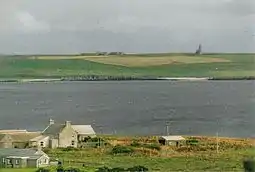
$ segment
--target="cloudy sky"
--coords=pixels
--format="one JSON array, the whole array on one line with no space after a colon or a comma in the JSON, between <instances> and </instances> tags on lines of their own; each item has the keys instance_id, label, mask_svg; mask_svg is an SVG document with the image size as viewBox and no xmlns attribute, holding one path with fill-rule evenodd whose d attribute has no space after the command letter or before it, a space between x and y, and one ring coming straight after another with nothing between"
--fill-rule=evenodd
<instances>
[{"instance_id":1,"label":"cloudy sky","mask_svg":"<svg viewBox=\"0 0 255 172\"><path fill-rule=\"evenodd\" d=\"M211 52L255 52L255 4L254 0L0 0L0 53L74 53L98 51L152 52L193 52L199 43L202 43L204 51Z\"/></svg>"}]
</instances>

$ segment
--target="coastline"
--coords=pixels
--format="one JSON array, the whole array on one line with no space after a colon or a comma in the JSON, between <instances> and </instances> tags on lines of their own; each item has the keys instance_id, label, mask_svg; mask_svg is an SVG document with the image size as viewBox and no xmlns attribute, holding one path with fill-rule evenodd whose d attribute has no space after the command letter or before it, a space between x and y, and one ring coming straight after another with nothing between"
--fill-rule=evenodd
<instances>
[{"instance_id":1,"label":"coastline","mask_svg":"<svg viewBox=\"0 0 255 172\"><path fill-rule=\"evenodd\" d=\"M74 76L75 77L50 78L41 78L31 79L27 78L21 79L1 79L0 77L0 83L29 83L48 82L53 82L68 81L72 82L73 81L136 81L185 81L214 81L212 80L219 81L229 81L234 80L232 81L241 80L255 80L255 77L251 76L243 77L135 77L129 76L131 77L113 76L81 76L83 77L78 76Z\"/></svg>"}]
</instances>

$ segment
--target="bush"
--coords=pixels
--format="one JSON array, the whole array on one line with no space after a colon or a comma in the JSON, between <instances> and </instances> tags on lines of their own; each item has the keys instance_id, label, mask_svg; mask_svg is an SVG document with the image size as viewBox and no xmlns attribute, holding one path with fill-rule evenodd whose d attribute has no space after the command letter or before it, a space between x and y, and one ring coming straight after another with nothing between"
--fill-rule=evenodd
<instances>
[{"instance_id":1,"label":"bush","mask_svg":"<svg viewBox=\"0 0 255 172\"><path fill-rule=\"evenodd\" d=\"M110 172L110 169L107 167L102 167L98 169L97 168L96 172Z\"/></svg>"},{"instance_id":2,"label":"bush","mask_svg":"<svg viewBox=\"0 0 255 172\"><path fill-rule=\"evenodd\" d=\"M42 151L47 154L52 150L49 148L43 148Z\"/></svg>"},{"instance_id":3,"label":"bush","mask_svg":"<svg viewBox=\"0 0 255 172\"><path fill-rule=\"evenodd\" d=\"M126 146L125 146L118 145L114 146L111 152L113 154L123 154L121 153L125 154L129 154L134 153L134 149L130 147Z\"/></svg>"},{"instance_id":4,"label":"bush","mask_svg":"<svg viewBox=\"0 0 255 172\"><path fill-rule=\"evenodd\" d=\"M61 166L60 165L57 169L57 172L64 172L64 168Z\"/></svg>"},{"instance_id":5,"label":"bush","mask_svg":"<svg viewBox=\"0 0 255 172\"><path fill-rule=\"evenodd\" d=\"M80 149L76 148L70 146L65 148L59 148L63 151L68 151L66 152L71 151L76 151Z\"/></svg>"},{"instance_id":6,"label":"bush","mask_svg":"<svg viewBox=\"0 0 255 172\"><path fill-rule=\"evenodd\" d=\"M81 172L81 170L76 168L68 168L63 171L65 172Z\"/></svg>"},{"instance_id":7,"label":"bush","mask_svg":"<svg viewBox=\"0 0 255 172\"><path fill-rule=\"evenodd\" d=\"M124 172L127 171L123 168L120 168L118 167L116 168L110 169L110 172Z\"/></svg>"},{"instance_id":8,"label":"bush","mask_svg":"<svg viewBox=\"0 0 255 172\"><path fill-rule=\"evenodd\" d=\"M142 146L149 149L152 149L160 151L161 149L160 145L156 144L146 144Z\"/></svg>"},{"instance_id":9,"label":"bush","mask_svg":"<svg viewBox=\"0 0 255 172\"><path fill-rule=\"evenodd\" d=\"M195 146L199 144L199 141L196 139L192 138L188 140L187 139L186 144L191 146Z\"/></svg>"},{"instance_id":10,"label":"bush","mask_svg":"<svg viewBox=\"0 0 255 172\"><path fill-rule=\"evenodd\" d=\"M135 147L140 147L141 145L139 142L135 141L134 141L129 145Z\"/></svg>"},{"instance_id":11,"label":"bush","mask_svg":"<svg viewBox=\"0 0 255 172\"><path fill-rule=\"evenodd\" d=\"M149 169L143 166L135 166L131 168L129 168L125 171L132 172L145 172L149 171Z\"/></svg>"},{"instance_id":12,"label":"bush","mask_svg":"<svg viewBox=\"0 0 255 172\"><path fill-rule=\"evenodd\" d=\"M94 148L101 146L106 146L111 145L103 139L98 137L93 137L95 138L85 138L82 144L84 145L82 146L96 147Z\"/></svg>"},{"instance_id":13,"label":"bush","mask_svg":"<svg viewBox=\"0 0 255 172\"><path fill-rule=\"evenodd\" d=\"M42 168L40 168L35 171L37 172L50 172L50 170L48 169Z\"/></svg>"},{"instance_id":14,"label":"bush","mask_svg":"<svg viewBox=\"0 0 255 172\"><path fill-rule=\"evenodd\" d=\"M114 168L110 169L112 168L104 167L102 167L95 171L98 172L126 172L124 171L129 172L147 172L149 171L148 168L147 168L143 166L136 166L126 169L118 167Z\"/></svg>"}]
</instances>

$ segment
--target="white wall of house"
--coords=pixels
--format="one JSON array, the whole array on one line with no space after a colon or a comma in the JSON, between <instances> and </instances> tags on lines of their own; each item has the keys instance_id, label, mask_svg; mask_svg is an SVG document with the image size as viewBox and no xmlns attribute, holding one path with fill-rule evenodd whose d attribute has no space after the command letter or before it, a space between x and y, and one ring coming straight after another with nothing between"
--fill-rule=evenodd
<instances>
[{"instance_id":1,"label":"white wall of house","mask_svg":"<svg viewBox=\"0 0 255 172\"><path fill-rule=\"evenodd\" d=\"M77 147L77 134L75 130L71 127L71 124L67 123L65 127L62 131L63 132L59 133L59 147L67 147L71 146L72 147Z\"/></svg>"}]
</instances>

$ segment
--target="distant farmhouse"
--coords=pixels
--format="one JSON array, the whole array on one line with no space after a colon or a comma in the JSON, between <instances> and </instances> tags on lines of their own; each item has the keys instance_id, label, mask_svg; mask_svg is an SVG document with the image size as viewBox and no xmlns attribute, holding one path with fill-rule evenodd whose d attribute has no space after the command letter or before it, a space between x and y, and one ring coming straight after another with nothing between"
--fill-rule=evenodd
<instances>
[{"instance_id":1,"label":"distant farmhouse","mask_svg":"<svg viewBox=\"0 0 255 172\"><path fill-rule=\"evenodd\" d=\"M124 55L124 53L122 52L110 52L106 55Z\"/></svg>"},{"instance_id":2,"label":"distant farmhouse","mask_svg":"<svg viewBox=\"0 0 255 172\"><path fill-rule=\"evenodd\" d=\"M107 56L110 55L108 56L121 55L125 55L124 52L97 52L96 55L99 56Z\"/></svg>"},{"instance_id":3,"label":"distant farmhouse","mask_svg":"<svg viewBox=\"0 0 255 172\"><path fill-rule=\"evenodd\" d=\"M88 137L94 137L97 135L91 125L72 125L70 121L66 121L65 124L57 124L51 119L47 127L41 132L29 132L25 130L0 130L0 148L29 148L33 147L42 148L54 148L63 147L61 148L70 147L78 147L79 143Z\"/></svg>"},{"instance_id":4,"label":"distant farmhouse","mask_svg":"<svg viewBox=\"0 0 255 172\"><path fill-rule=\"evenodd\" d=\"M53 121L55 120L50 120L48 127L42 132L42 140L38 139L37 141L36 139L36 145L40 145L41 147L41 142L45 140L46 137L47 139L48 147L50 148L63 147L77 147L79 142L83 140L86 137L93 137L97 135L91 125L72 125L70 121L66 121L65 124L58 124Z\"/></svg>"}]
</instances>

